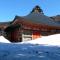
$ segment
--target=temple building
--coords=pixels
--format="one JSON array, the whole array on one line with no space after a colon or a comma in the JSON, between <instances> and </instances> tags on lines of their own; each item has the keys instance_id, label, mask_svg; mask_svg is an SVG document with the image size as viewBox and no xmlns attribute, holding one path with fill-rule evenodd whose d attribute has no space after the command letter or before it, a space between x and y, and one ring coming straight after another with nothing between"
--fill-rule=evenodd
<instances>
[{"instance_id":1,"label":"temple building","mask_svg":"<svg viewBox=\"0 0 60 60\"><path fill-rule=\"evenodd\" d=\"M35 6L31 12L26 16L21 16L23 17L19 16L15 16L14 20L11 22L9 22L11 23L7 25L5 29L4 27L4 36L9 40L12 42L19 42L24 41L33 40L41 37L44 36L55 34L60 33L60 23L57 23L54 19L54 17L49 17L44 15L43 11L39 6Z\"/></svg>"}]
</instances>

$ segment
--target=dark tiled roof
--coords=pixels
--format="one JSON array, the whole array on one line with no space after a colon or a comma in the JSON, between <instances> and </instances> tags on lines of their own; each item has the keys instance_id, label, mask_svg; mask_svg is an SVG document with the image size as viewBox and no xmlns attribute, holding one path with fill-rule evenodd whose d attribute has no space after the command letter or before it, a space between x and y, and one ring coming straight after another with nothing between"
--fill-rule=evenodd
<instances>
[{"instance_id":1,"label":"dark tiled roof","mask_svg":"<svg viewBox=\"0 0 60 60\"><path fill-rule=\"evenodd\" d=\"M42 10L39 6L35 6L37 7L33 8L32 12L26 16L21 16L23 17L16 16L14 20L13 21L13 22L18 19L18 20L22 20L21 19L21 18L25 19L26 22L27 20L35 23L41 24L45 25L43 24L50 26L55 26L60 27L60 24L56 22L51 18L47 16L44 15ZM35 12L35 10L36 10L36 11ZM19 18L20 18L20 19L19 19Z\"/></svg>"},{"instance_id":2,"label":"dark tiled roof","mask_svg":"<svg viewBox=\"0 0 60 60\"><path fill-rule=\"evenodd\" d=\"M54 19L48 18L50 17L43 15L45 14L40 13L36 13L34 12L28 15L23 17L24 18L33 22L38 23L44 24L52 26L60 26L60 24L59 24L54 21L52 20Z\"/></svg>"},{"instance_id":3,"label":"dark tiled roof","mask_svg":"<svg viewBox=\"0 0 60 60\"><path fill-rule=\"evenodd\" d=\"M4 25L2 24L7 25L11 24L11 22L0 22L0 25Z\"/></svg>"}]
</instances>

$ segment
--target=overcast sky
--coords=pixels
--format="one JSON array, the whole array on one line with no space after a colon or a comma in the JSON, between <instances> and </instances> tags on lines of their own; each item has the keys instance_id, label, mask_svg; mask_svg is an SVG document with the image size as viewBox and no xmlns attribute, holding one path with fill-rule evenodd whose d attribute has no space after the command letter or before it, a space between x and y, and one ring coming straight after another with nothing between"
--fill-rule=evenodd
<instances>
[{"instance_id":1,"label":"overcast sky","mask_svg":"<svg viewBox=\"0 0 60 60\"><path fill-rule=\"evenodd\" d=\"M42 8L45 15L50 16L60 15L60 0L0 0L0 22L7 21L12 21L16 15L23 16L28 15L30 13L34 6L38 5Z\"/></svg>"}]
</instances>

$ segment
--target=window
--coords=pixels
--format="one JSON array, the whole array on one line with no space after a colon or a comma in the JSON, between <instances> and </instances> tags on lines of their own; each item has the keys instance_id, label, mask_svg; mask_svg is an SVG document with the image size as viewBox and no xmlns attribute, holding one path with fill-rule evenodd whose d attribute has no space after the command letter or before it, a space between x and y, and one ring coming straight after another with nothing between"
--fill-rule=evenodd
<instances>
[{"instance_id":1,"label":"window","mask_svg":"<svg viewBox=\"0 0 60 60\"><path fill-rule=\"evenodd\" d=\"M24 30L22 34L22 40L25 41L32 40L32 31L28 30Z\"/></svg>"}]
</instances>

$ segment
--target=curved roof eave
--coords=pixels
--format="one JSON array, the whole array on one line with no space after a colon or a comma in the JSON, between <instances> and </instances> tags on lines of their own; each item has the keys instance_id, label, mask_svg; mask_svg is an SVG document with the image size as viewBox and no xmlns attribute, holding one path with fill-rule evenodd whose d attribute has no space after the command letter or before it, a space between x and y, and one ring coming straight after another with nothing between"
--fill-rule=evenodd
<instances>
[{"instance_id":1,"label":"curved roof eave","mask_svg":"<svg viewBox=\"0 0 60 60\"><path fill-rule=\"evenodd\" d=\"M55 26L60 27L60 24L57 23L47 16L45 16L45 15L41 13L36 13L34 12L28 15L23 17L24 18L30 21L37 23L45 24L51 26Z\"/></svg>"}]
</instances>

